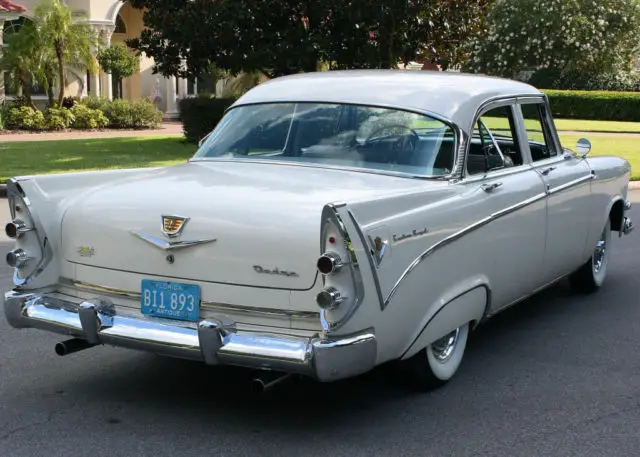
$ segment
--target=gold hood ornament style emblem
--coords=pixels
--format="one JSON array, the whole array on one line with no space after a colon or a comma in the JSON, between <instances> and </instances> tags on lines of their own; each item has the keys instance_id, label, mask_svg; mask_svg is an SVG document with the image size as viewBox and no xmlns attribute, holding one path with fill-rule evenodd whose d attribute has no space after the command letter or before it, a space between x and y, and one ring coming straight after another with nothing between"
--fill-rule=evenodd
<instances>
[{"instance_id":1,"label":"gold hood ornament style emblem","mask_svg":"<svg viewBox=\"0 0 640 457\"><path fill-rule=\"evenodd\" d=\"M131 231L132 234L138 238L166 251L180 249L215 242L217 239L206 239L184 240L178 241L173 239L180 236L190 218L186 217L171 215L161 215L161 232L170 240L167 240L137 231Z\"/></svg>"},{"instance_id":2,"label":"gold hood ornament style emblem","mask_svg":"<svg viewBox=\"0 0 640 457\"><path fill-rule=\"evenodd\" d=\"M185 217L177 216L161 215L162 225L161 230L163 234L170 238L176 237L180 235L186 224L191 218Z\"/></svg>"}]
</instances>

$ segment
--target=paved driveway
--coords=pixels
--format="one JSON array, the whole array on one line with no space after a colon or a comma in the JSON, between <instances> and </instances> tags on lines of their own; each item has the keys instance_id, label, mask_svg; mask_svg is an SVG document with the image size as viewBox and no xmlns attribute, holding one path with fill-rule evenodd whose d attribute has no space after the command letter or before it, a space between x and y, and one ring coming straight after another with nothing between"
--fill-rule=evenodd
<instances>
[{"instance_id":1,"label":"paved driveway","mask_svg":"<svg viewBox=\"0 0 640 457\"><path fill-rule=\"evenodd\" d=\"M247 371L217 368L104 346L63 358L54 355L55 336L33 330L15 331L0 316L0 455L4 457L139 456L417 456L635 456L640 451L640 434L640 232L629 237L614 240L614 257L606 284L599 294L587 297L573 296L564 283L498 316L474 335L459 375L448 386L433 393L418 395L404 391L385 368L359 378L332 384L319 384L305 380L288 381L259 401L249 395ZM9 269L0 265L0 287L9 288ZM640 222L640 192L633 195L635 220ZM0 241L0 256L11 244Z\"/></svg>"}]
</instances>

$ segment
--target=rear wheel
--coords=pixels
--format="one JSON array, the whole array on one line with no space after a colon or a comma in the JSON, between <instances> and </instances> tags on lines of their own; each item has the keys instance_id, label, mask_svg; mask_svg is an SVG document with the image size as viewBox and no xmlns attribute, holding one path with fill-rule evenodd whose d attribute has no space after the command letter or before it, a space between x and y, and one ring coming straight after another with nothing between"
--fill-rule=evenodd
<instances>
[{"instance_id":1,"label":"rear wheel","mask_svg":"<svg viewBox=\"0 0 640 457\"><path fill-rule=\"evenodd\" d=\"M608 220L601 235L594 248L591 258L569 277L570 283L573 289L580 293L592 293L598 290L605 280L610 254L611 231L610 224L610 220Z\"/></svg>"},{"instance_id":2,"label":"rear wheel","mask_svg":"<svg viewBox=\"0 0 640 457\"><path fill-rule=\"evenodd\" d=\"M411 384L421 390L431 390L442 386L448 382L455 374L461 364L466 347L469 330L469 324L466 324L434 342L413 356L405 362L409 370Z\"/></svg>"}]
</instances>

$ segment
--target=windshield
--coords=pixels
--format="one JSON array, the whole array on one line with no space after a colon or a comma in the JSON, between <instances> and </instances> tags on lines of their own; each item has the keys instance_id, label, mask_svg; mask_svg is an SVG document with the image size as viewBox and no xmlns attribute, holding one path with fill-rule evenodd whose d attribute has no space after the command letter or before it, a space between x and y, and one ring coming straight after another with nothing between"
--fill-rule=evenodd
<instances>
[{"instance_id":1,"label":"windshield","mask_svg":"<svg viewBox=\"0 0 640 457\"><path fill-rule=\"evenodd\" d=\"M452 128L443 122L425 115L393 109L341 104L295 103L272 103L238 107L229 111L196 153L195 158L247 160L269 160L346 167L353 167L426 176L440 176L449 174L453 169L455 152L455 136Z\"/></svg>"}]
</instances>

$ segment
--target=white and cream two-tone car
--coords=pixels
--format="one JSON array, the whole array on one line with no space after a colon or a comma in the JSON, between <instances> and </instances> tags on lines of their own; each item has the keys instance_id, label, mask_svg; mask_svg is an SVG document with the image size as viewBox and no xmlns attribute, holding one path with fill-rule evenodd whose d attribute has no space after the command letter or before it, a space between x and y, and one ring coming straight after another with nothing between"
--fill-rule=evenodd
<instances>
[{"instance_id":1,"label":"white and cream two-tone car","mask_svg":"<svg viewBox=\"0 0 640 457\"><path fill-rule=\"evenodd\" d=\"M581 139L573 152L561 145L545 94L524 83L482 76L420 71L327 71L279 78L258 86L238 99L188 162L174 167L17 177L8 186L11 218L5 232L17 243L6 259L15 270L14 289L4 296L7 321L15 328L33 327L67 336L55 349L61 355L105 344L216 364L230 364L277 373L308 375L322 382L360 375L385 362L396 361L419 386L430 388L450 381L461 364L469 333L491 316L566 277L580 294L594 292L603 284L610 260L612 232L628 234L634 226L627 216L630 163L615 156L589 157L590 142Z\"/></svg>"}]
</instances>

